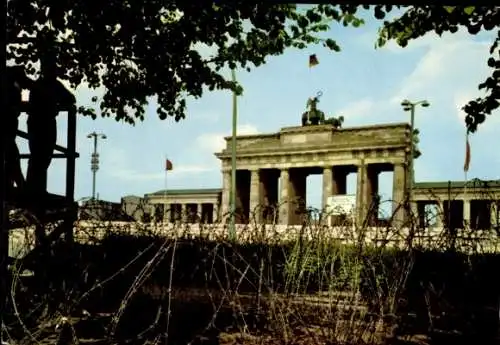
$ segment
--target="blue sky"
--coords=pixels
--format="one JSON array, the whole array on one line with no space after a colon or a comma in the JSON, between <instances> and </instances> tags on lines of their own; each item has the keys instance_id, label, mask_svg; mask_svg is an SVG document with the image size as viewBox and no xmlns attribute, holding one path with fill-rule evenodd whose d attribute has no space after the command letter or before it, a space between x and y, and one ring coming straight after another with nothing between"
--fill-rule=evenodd
<instances>
[{"instance_id":1,"label":"blue sky","mask_svg":"<svg viewBox=\"0 0 500 345\"><path fill-rule=\"evenodd\" d=\"M249 73L238 71L238 79L244 88L243 96L239 98L239 133L246 134L277 132L281 127L298 125L308 97L321 90L324 94L318 107L330 115L341 115L345 117L344 127L409 121L409 114L402 111L400 103L405 97L414 100L427 99L432 107L417 110L416 125L420 130L420 147L423 154L415 163L417 181L460 180L464 178L463 168L465 141L463 114L460 110L467 100L481 95L476 86L490 73L486 63L491 35L471 36L464 32L438 37L433 34L412 42L405 50L392 44L380 49L373 48L380 22L368 18L366 24L359 28L346 28L335 24L328 35L338 41L342 48L341 53L333 53L319 46L312 46L304 50L288 50L281 56L268 58L267 63ZM101 199L118 202L123 195L141 195L164 188L164 159L167 154L174 166L168 177L168 188L219 188L222 184L219 162L212 153L221 149L222 137L231 133L231 94L227 92L208 92L199 100L189 100L186 119L176 123L173 119L159 120L155 112L155 105L150 103L146 120L134 127L110 118L93 119L82 117L78 119L77 149L81 156L77 161L76 198L90 197L92 180L89 161L93 142L86 135L94 130L106 134L108 139L98 143L101 163L97 178L97 190ZM491 116L471 139L472 156L469 178L497 179L500 168L500 154L496 153L500 116ZM48 190L55 193L64 193L65 166L63 162L56 160L49 171ZM321 204L321 175L308 178L308 203L313 207ZM383 197L391 197L392 173L385 173L381 177L380 188ZM95 93L83 86L76 90L78 104L87 104ZM59 144L65 144L66 120L62 114L59 118ZM308 68L308 54L317 54L320 64L312 69ZM348 192L354 192L355 176L349 176ZM20 141L21 150L27 152L26 145ZM21 128L26 120L21 118Z\"/></svg>"}]
</instances>

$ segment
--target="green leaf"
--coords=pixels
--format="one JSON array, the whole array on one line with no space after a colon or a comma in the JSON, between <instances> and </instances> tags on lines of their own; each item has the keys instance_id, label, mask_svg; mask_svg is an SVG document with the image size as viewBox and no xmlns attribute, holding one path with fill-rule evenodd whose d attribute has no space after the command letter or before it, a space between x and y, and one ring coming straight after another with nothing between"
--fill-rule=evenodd
<instances>
[{"instance_id":1,"label":"green leaf","mask_svg":"<svg viewBox=\"0 0 500 345\"><path fill-rule=\"evenodd\" d=\"M361 19L355 18L352 23L353 27L359 27L365 23L363 19Z\"/></svg>"},{"instance_id":2,"label":"green leaf","mask_svg":"<svg viewBox=\"0 0 500 345\"><path fill-rule=\"evenodd\" d=\"M466 15L471 15L475 10L476 7L474 6L469 6L464 8L464 13L468 14Z\"/></svg>"},{"instance_id":3,"label":"green leaf","mask_svg":"<svg viewBox=\"0 0 500 345\"><path fill-rule=\"evenodd\" d=\"M330 49L336 52L340 52L341 49L339 45L332 39L326 39L324 43Z\"/></svg>"}]
</instances>

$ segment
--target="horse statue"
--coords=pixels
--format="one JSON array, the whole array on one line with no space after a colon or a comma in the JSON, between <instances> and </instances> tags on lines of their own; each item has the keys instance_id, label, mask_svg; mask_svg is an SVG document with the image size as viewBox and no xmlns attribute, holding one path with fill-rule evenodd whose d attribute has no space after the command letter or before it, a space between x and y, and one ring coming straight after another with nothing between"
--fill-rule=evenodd
<instances>
[{"instance_id":1,"label":"horse statue","mask_svg":"<svg viewBox=\"0 0 500 345\"><path fill-rule=\"evenodd\" d=\"M302 115L302 126L317 125L324 124L325 119L325 115L323 111L317 109L317 103L319 103L319 98L323 95L320 90L315 97L309 98L306 105L307 109Z\"/></svg>"},{"instance_id":2,"label":"horse statue","mask_svg":"<svg viewBox=\"0 0 500 345\"><path fill-rule=\"evenodd\" d=\"M330 124L336 129L342 128L342 125L344 121L344 117L342 116L338 116L340 117L331 117L325 120L324 123L326 124Z\"/></svg>"}]
</instances>

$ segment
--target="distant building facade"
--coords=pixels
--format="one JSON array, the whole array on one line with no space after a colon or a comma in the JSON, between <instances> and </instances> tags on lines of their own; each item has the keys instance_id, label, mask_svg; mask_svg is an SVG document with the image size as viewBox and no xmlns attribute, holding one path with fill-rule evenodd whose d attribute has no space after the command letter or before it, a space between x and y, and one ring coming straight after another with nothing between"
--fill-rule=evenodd
<instances>
[{"instance_id":1,"label":"distant building facade","mask_svg":"<svg viewBox=\"0 0 500 345\"><path fill-rule=\"evenodd\" d=\"M415 215L418 220L418 226L423 228L432 227L439 227L462 228L465 224L472 229L484 229L499 228L500 210L500 181L489 181L471 180L466 184L462 181L426 182L415 183L413 193ZM147 194L143 197L131 196L122 198L121 208L129 216L138 221L151 220L162 221L164 218L167 222L206 223L215 223L220 221L224 218L221 209L222 189L211 188L213 189L181 189L161 190L157 192Z\"/></svg>"},{"instance_id":2,"label":"distant building facade","mask_svg":"<svg viewBox=\"0 0 500 345\"><path fill-rule=\"evenodd\" d=\"M472 229L481 230L494 228L498 230L499 223L500 187L500 180L494 181L485 181L474 179L465 183L464 181L426 182L417 183L414 188L413 199L415 200L420 227L427 227L431 226L461 229L465 225ZM433 208L433 212L428 210Z\"/></svg>"},{"instance_id":3,"label":"distant building facade","mask_svg":"<svg viewBox=\"0 0 500 345\"><path fill-rule=\"evenodd\" d=\"M148 206L150 216L155 220L160 221L164 219L169 222L208 223L216 223L221 219L220 208L222 189L175 189L173 190L163 190L145 195L144 198Z\"/></svg>"}]
</instances>

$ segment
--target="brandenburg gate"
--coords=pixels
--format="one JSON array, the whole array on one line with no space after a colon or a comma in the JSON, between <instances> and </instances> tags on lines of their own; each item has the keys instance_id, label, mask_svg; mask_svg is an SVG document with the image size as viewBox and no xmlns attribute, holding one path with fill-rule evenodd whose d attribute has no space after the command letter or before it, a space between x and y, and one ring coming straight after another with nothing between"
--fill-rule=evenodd
<instances>
[{"instance_id":1,"label":"brandenburg gate","mask_svg":"<svg viewBox=\"0 0 500 345\"><path fill-rule=\"evenodd\" d=\"M256 135L238 136L236 140L236 223L254 222L261 224L276 222L286 225L302 225L306 196L306 177L311 174L323 174L323 209L329 196L346 194L347 174L357 172L356 202L355 213L357 221L363 222L369 215L377 215L378 205L378 176L380 172L393 171L393 201L394 221L405 222L405 208L401 206L405 198L409 177L407 169L412 138L410 126L405 123L345 128L341 128L341 122L324 120L309 125L303 117L303 126L282 128L278 133ZM222 161L223 185L221 207L222 214L228 214L230 209L231 163L231 137L226 137L226 146L223 151L215 154Z\"/></svg>"}]
</instances>

